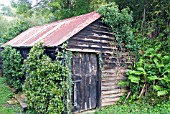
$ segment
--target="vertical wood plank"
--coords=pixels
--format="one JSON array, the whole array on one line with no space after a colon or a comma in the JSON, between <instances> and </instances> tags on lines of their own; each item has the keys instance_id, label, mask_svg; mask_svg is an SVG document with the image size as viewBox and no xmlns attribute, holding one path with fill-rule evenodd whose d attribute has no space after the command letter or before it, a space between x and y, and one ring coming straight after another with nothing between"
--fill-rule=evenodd
<instances>
[{"instance_id":1,"label":"vertical wood plank","mask_svg":"<svg viewBox=\"0 0 170 114\"><path fill-rule=\"evenodd\" d=\"M87 110L91 109L96 108L97 104L97 85L98 81L97 78L98 62L96 54L88 53L79 53L75 55L74 56L72 56L76 58L72 59L72 67L75 67L73 68L72 69L74 85L74 93L73 97L74 103L72 104L75 104L73 111Z\"/></svg>"}]
</instances>

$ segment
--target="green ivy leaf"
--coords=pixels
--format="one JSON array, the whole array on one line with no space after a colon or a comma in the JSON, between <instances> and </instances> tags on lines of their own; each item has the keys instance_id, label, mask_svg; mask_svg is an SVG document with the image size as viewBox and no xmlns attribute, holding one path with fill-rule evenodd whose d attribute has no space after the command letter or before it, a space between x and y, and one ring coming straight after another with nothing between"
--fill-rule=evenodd
<instances>
[{"instance_id":1,"label":"green ivy leaf","mask_svg":"<svg viewBox=\"0 0 170 114\"><path fill-rule=\"evenodd\" d=\"M154 85L153 88L154 90L158 91L162 90L162 87L158 85Z\"/></svg>"},{"instance_id":2,"label":"green ivy leaf","mask_svg":"<svg viewBox=\"0 0 170 114\"><path fill-rule=\"evenodd\" d=\"M163 56L162 60L164 64L168 64L170 61L170 56Z\"/></svg>"},{"instance_id":3,"label":"green ivy leaf","mask_svg":"<svg viewBox=\"0 0 170 114\"><path fill-rule=\"evenodd\" d=\"M138 84L139 84L140 78L139 76L131 75L129 75L128 79L132 82Z\"/></svg>"},{"instance_id":4,"label":"green ivy leaf","mask_svg":"<svg viewBox=\"0 0 170 114\"><path fill-rule=\"evenodd\" d=\"M144 72L132 70L128 72L130 73L128 74L133 75L142 75L143 73Z\"/></svg>"},{"instance_id":5,"label":"green ivy leaf","mask_svg":"<svg viewBox=\"0 0 170 114\"><path fill-rule=\"evenodd\" d=\"M123 86L129 86L129 82L127 81L121 81L117 84L122 87Z\"/></svg>"},{"instance_id":6,"label":"green ivy leaf","mask_svg":"<svg viewBox=\"0 0 170 114\"><path fill-rule=\"evenodd\" d=\"M168 91L166 90L162 90L164 91L158 91L157 94L159 96L167 95L168 93Z\"/></svg>"},{"instance_id":7,"label":"green ivy leaf","mask_svg":"<svg viewBox=\"0 0 170 114\"><path fill-rule=\"evenodd\" d=\"M156 76L149 76L148 79L152 81L157 80L159 78Z\"/></svg>"},{"instance_id":8,"label":"green ivy leaf","mask_svg":"<svg viewBox=\"0 0 170 114\"><path fill-rule=\"evenodd\" d=\"M156 58L155 56L153 60L156 65L159 64L159 61L157 57Z\"/></svg>"}]
</instances>

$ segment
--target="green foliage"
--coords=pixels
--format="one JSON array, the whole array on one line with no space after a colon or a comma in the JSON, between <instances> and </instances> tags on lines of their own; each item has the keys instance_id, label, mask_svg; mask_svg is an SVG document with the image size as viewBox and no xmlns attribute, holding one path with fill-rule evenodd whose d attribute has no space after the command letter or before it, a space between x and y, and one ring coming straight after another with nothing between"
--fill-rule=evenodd
<instances>
[{"instance_id":1,"label":"green foliage","mask_svg":"<svg viewBox=\"0 0 170 114\"><path fill-rule=\"evenodd\" d=\"M11 49L13 48L9 46L6 46L4 50L2 51L2 55L3 65L2 63L3 71L3 75L6 79L8 84L9 84L14 87L14 88L18 90L22 90L22 82L24 77L21 69L22 67L22 57L20 53L20 52L15 49Z\"/></svg>"},{"instance_id":2,"label":"green foliage","mask_svg":"<svg viewBox=\"0 0 170 114\"><path fill-rule=\"evenodd\" d=\"M132 30L132 26L131 24L133 20L132 13L129 8L125 8L121 10L119 10L118 5L116 5L113 1L113 3L103 6L100 8L99 8L98 12L102 15L102 19L104 23L105 23L112 28L113 34L116 39L117 44L115 45L120 49L122 49L123 48L122 43L128 43L127 48L131 50L135 50L136 48L134 44L134 38Z\"/></svg>"},{"instance_id":3,"label":"green foliage","mask_svg":"<svg viewBox=\"0 0 170 114\"><path fill-rule=\"evenodd\" d=\"M118 54L123 53L121 50L123 46L122 43L126 43L126 49L130 50L132 54L130 55L135 57L136 59L136 63L135 63L133 68L127 73L128 80L126 81L121 81L118 85L125 86L130 85L130 89L132 92L132 96L131 98L135 99L140 97L144 94L153 98L156 96L161 97L167 98L167 97L170 93L170 72L169 74L170 68L169 39L170 37L168 24L165 23L169 22L169 20L166 12L168 11L162 11L157 15L162 15L166 20L161 20L162 18L151 14L153 17L151 18L147 17L151 15L147 13L142 16L145 16L142 21L136 19L134 25L133 29L132 26L131 22L133 21L132 14L129 9L130 8L126 8L119 10L119 7L114 3L107 5L102 7L98 10L100 14L101 13L104 24L105 23L112 28L114 36L115 36L116 40L116 45L120 50L116 53ZM154 26L153 26L148 29L147 30L148 27L145 22L149 22L150 20ZM143 8L148 10L150 4L146 4L149 6L147 7L142 6L144 7ZM159 5L157 0L156 2L155 0L154 5ZM155 25L157 25L157 30L152 30L153 28L155 29ZM137 15L135 10L137 9L134 9L134 15ZM139 22L143 23L140 27L139 24L138 26ZM155 37L155 39L148 39L147 37L151 38ZM159 24L159 20L162 21L162 24ZM134 4L129 3L133 6ZM148 11L152 11L154 10L150 10ZM147 20L146 18L150 18ZM121 4L120 7L122 6Z\"/></svg>"},{"instance_id":4,"label":"green foliage","mask_svg":"<svg viewBox=\"0 0 170 114\"><path fill-rule=\"evenodd\" d=\"M7 6L3 6L1 9L3 15L10 16L14 16L13 12L12 11L11 7Z\"/></svg>"},{"instance_id":5,"label":"green foliage","mask_svg":"<svg viewBox=\"0 0 170 114\"><path fill-rule=\"evenodd\" d=\"M0 38L2 34L6 31L7 31L8 22L4 17L4 16L0 14Z\"/></svg>"},{"instance_id":6,"label":"green foliage","mask_svg":"<svg viewBox=\"0 0 170 114\"><path fill-rule=\"evenodd\" d=\"M32 13L31 9L30 11L31 7L31 3L28 1L24 0L20 0L16 1L12 0L11 2L11 6L16 9L16 13L19 14L21 14L25 17L29 17Z\"/></svg>"},{"instance_id":7,"label":"green foliage","mask_svg":"<svg viewBox=\"0 0 170 114\"><path fill-rule=\"evenodd\" d=\"M13 0L12 6L16 8L18 14L24 15L24 17L30 17L34 16L41 19L41 18L45 18L49 21L47 22L59 20L67 18L74 16L77 16L83 14L88 13L92 11L96 10L102 5L114 1L112 0L76 0L44 0L38 1L32 5L30 4L32 4L30 0L19 0L15 1Z\"/></svg>"},{"instance_id":8,"label":"green foliage","mask_svg":"<svg viewBox=\"0 0 170 114\"><path fill-rule=\"evenodd\" d=\"M118 5L119 3L120 9L121 9L128 6L133 11L133 15L135 22L134 24L139 31L145 36L152 38L156 37L168 27L168 23L170 22L170 12L169 14L170 8L170 1L164 0L158 1L160 0L120 0L115 0Z\"/></svg>"},{"instance_id":9,"label":"green foliage","mask_svg":"<svg viewBox=\"0 0 170 114\"><path fill-rule=\"evenodd\" d=\"M135 36L136 44L138 44L138 58L136 63L135 63L133 68L127 73L128 79L128 81L124 81L120 83L128 83L133 94L131 97L133 99L137 99L143 95L145 95L146 100L147 99L153 98L155 99L157 97L160 99L166 99L169 97L170 91L170 72L169 74L170 68L170 55L169 50L168 37L166 32L165 31L161 33L157 37L153 39L149 39L145 37L139 33Z\"/></svg>"},{"instance_id":10,"label":"green foliage","mask_svg":"<svg viewBox=\"0 0 170 114\"><path fill-rule=\"evenodd\" d=\"M116 32L120 32L118 30L122 31L121 29L124 27L131 26L131 23L133 20L131 13L128 12L130 12L129 8L122 9L121 12L119 9L117 5L113 2L113 3L107 5L100 8L98 11L103 17L102 18L104 22L105 23L110 26L113 30L116 30ZM115 19L112 19L113 18Z\"/></svg>"},{"instance_id":11,"label":"green foliage","mask_svg":"<svg viewBox=\"0 0 170 114\"><path fill-rule=\"evenodd\" d=\"M169 114L170 110L170 101L165 101L161 103L159 103L156 105L150 105L149 103L139 102L134 102L129 104L125 104L121 105L119 104L112 106L106 107L96 111L95 114L158 114L162 113L165 114Z\"/></svg>"},{"instance_id":12,"label":"green foliage","mask_svg":"<svg viewBox=\"0 0 170 114\"><path fill-rule=\"evenodd\" d=\"M64 99L66 99L67 92L70 87L68 83L67 84L67 79L70 75L70 73L68 69L65 64L64 60L62 61L60 60L64 57L65 57L63 53L57 52L57 57L55 61L53 61L46 55L44 55L44 50L42 42L41 44L37 44L31 49L28 57L24 62L24 66L26 77L26 81L24 86L25 90L25 94L27 98L28 108L34 110L38 113L51 113L49 114L56 113L61 114L65 109L67 101L64 102Z\"/></svg>"},{"instance_id":13,"label":"green foliage","mask_svg":"<svg viewBox=\"0 0 170 114\"><path fill-rule=\"evenodd\" d=\"M0 41L0 43L4 43L10 40L18 35L22 32L26 30L30 27L29 23L28 23L24 21L18 21L17 23L10 28L9 29L1 38Z\"/></svg>"},{"instance_id":14,"label":"green foliage","mask_svg":"<svg viewBox=\"0 0 170 114\"><path fill-rule=\"evenodd\" d=\"M137 89L142 90L143 85L146 84L149 92L157 92L157 96L161 96L165 95L170 94L170 54L164 52L163 54L162 47L165 46L161 44L163 43L159 43L159 45L153 46L142 53L141 53L139 61L135 63L135 67L134 69L129 71L128 74L128 78L130 82L130 86L132 90L136 90L133 88L140 87Z\"/></svg>"}]
</instances>

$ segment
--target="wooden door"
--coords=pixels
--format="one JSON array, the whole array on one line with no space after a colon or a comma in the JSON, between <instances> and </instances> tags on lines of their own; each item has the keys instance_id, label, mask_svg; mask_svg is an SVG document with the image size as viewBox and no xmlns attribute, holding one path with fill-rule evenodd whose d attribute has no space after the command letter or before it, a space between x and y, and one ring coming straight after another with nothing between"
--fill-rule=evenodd
<instances>
[{"instance_id":1,"label":"wooden door","mask_svg":"<svg viewBox=\"0 0 170 114\"><path fill-rule=\"evenodd\" d=\"M99 95L97 94L99 90L98 89L99 84L98 71L98 61L97 56L96 54L88 53L73 53L72 64L72 71L73 87L72 101L73 107L73 112L78 111L82 111L92 109L97 107L97 104L99 100Z\"/></svg>"}]
</instances>

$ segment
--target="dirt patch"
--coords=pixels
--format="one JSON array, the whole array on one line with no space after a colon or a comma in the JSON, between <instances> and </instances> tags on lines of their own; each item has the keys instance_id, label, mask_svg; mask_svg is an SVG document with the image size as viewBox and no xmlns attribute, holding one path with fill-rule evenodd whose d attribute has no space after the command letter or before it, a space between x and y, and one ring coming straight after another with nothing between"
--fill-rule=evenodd
<instances>
[{"instance_id":1,"label":"dirt patch","mask_svg":"<svg viewBox=\"0 0 170 114\"><path fill-rule=\"evenodd\" d=\"M14 106L16 105L11 105L7 103L2 105L2 106L6 108L9 108Z\"/></svg>"}]
</instances>

